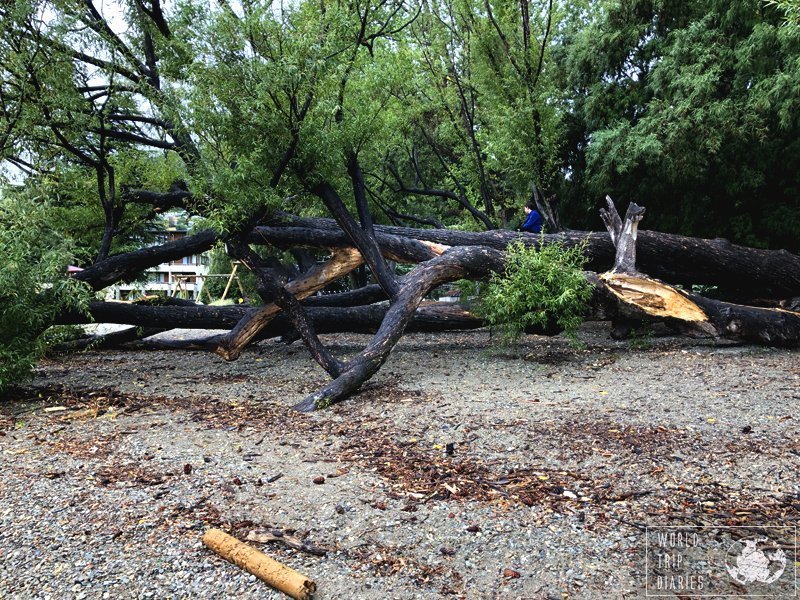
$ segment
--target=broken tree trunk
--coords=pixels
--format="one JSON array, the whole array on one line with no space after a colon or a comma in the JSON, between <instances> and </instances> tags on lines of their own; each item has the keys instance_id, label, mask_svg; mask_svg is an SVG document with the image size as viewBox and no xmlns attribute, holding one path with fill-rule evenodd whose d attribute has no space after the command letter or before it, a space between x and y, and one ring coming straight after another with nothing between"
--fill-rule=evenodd
<instances>
[{"instance_id":1,"label":"broken tree trunk","mask_svg":"<svg viewBox=\"0 0 800 600\"><path fill-rule=\"evenodd\" d=\"M123 330L100 334L87 335L71 340L57 344L51 347L48 352L64 353L90 349L94 350L103 349L115 348L133 341L140 340L167 331L167 328L151 327L131 327Z\"/></svg>"},{"instance_id":2,"label":"broken tree trunk","mask_svg":"<svg viewBox=\"0 0 800 600\"><path fill-rule=\"evenodd\" d=\"M274 303L258 309L229 307L137 307L156 311L157 319L138 323L155 327L169 310L180 310L195 326L207 319L233 328L215 347L225 358L234 359L248 342L277 334L291 340L302 337L316 356L328 357L320 362L335 379L295 407L305 411L325 407L349 396L378 371L405 330L420 325L423 312L431 316L427 327L473 326L481 321L463 313L450 320L446 310L419 306L428 292L440 284L462 278L481 279L504 270L504 254L498 250L520 237L530 244L564 242L571 245L587 240L589 254L597 265L601 261L614 268L600 276L586 275L595 285L597 306L605 306L608 313L630 318L660 319L704 335L722 336L761 344L795 346L800 338L800 315L789 311L736 305L705 298L637 272L637 259L649 274L673 274L672 282L712 283L734 289L759 289L758 297L777 292L800 295L800 258L784 252L771 252L738 247L721 240L699 240L637 231L644 209L632 204L623 222L611 202L603 215L609 234L564 233L556 236L531 236L499 231L481 233L377 227L372 231L361 230L349 216L347 235L333 221L322 219L295 219L284 225L257 228L246 240L284 248L309 247L334 249L330 260L283 287L262 277L261 292ZM369 262L378 266L385 259L421 263L408 275L398 280L392 273L382 273L380 285L363 291L343 294L329 300L310 300L305 308L299 301L363 264L364 260L355 245L370 256ZM147 264L212 243L216 236L207 233L178 249L168 244L142 253L114 257L93 267L96 275L80 277L94 285ZM364 350L344 364L332 357L316 336L316 332L353 330L378 331ZM391 305L373 305L347 308L310 305L373 300L388 297ZM266 276L266 266L242 243L240 252L257 275ZM121 309L93 306L97 312ZM125 307L126 318L131 319L131 307ZM179 325L173 317L166 326Z\"/></svg>"},{"instance_id":3,"label":"broken tree trunk","mask_svg":"<svg viewBox=\"0 0 800 600\"><path fill-rule=\"evenodd\" d=\"M694 332L772 346L797 346L800 342L800 314L782 309L766 309L728 303L708 298L686 291L639 273L636 268L636 245L638 224L643 217L644 209L633 203L629 206L624 223L620 217L611 199L607 197L608 209L600 212L617 250L613 270L598 276L608 293L608 298L617 303L620 314L628 318L634 317L663 319Z\"/></svg>"},{"instance_id":4,"label":"broken tree trunk","mask_svg":"<svg viewBox=\"0 0 800 600\"><path fill-rule=\"evenodd\" d=\"M273 245L286 247L299 243L334 248L334 255L326 264L316 266L305 275L287 285L285 290L300 300L322 289L330 283L352 271L364 262L362 254L350 245L350 239L340 232L299 232L304 235L296 236L299 230L286 228L282 231L274 231L269 228L260 228L256 235L251 235L249 241L265 241ZM259 313L247 315L220 343L216 352L227 360L235 360L240 354L242 349L257 337L259 333L274 317L281 309L277 302L264 307ZM438 256L445 251L446 247L430 242L399 238L397 236L383 235L381 239L381 250L388 259L404 262L420 262ZM372 244L378 247L374 236L369 236ZM327 364L334 365L334 361L324 360ZM325 356L323 352L314 354L320 357Z\"/></svg>"},{"instance_id":5,"label":"broken tree trunk","mask_svg":"<svg viewBox=\"0 0 800 600\"><path fill-rule=\"evenodd\" d=\"M96 291L120 281L130 280L145 270L160 264L195 254L200 254L210 249L218 239L217 234L209 229L173 242L146 248L123 254L114 256L98 262L83 270L73 275L74 279L86 282Z\"/></svg>"},{"instance_id":6,"label":"broken tree trunk","mask_svg":"<svg viewBox=\"0 0 800 600\"><path fill-rule=\"evenodd\" d=\"M752 298L788 298L800 296L800 257L784 250L763 250L736 245L724 239L702 239L650 231L638 231L636 248L639 268L652 276L675 284L688 285L697 284L718 286L721 290ZM418 229L388 226L375 226L376 239L383 246L384 235L411 240L421 240L449 246L483 246L503 250L513 241L521 238L527 243L538 244L540 239L547 243L563 242L568 247L586 242L587 269L598 272L610 269L614 263L616 248L608 233L569 230L558 234L527 234L503 230L480 232L469 232L441 229ZM292 228L314 232L316 239L332 239L325 236L337 231L337 224L332 219L302 218L281 214L283 227L274 227L274 243L280 245L279 238L287 239L293 235L295 240L307 234L291 233ZM255 243L261 228L257 228L250 241Z\"/></svg>"},{"instance_id":7,"label":"broken tree trunk","mask_svg":"<svg viewBox=\"0 0 800 600\"><path fill-rule=\"evenodd\" d=\"M740 305L715 300L682 290L642 275L630 275L619 273L608 273L600 276L600 280L625 309L622 313L629 318L660 319L694 333L743 341L763 345L781 347L797 347L800 343L800 313L777 308L763 308Z\"/></svg>"},{"instance_id":8,"label":"broken tree trunk","mask_svg":"<svg viewBox=\"0 0 800 600\"><path fill-rule=\"evenodd\" d=\"M295 330L299 334L310 353L329 375L336 377L341 373L342 363L332 355L319 339L311 321L309 320L304 308L293 294L281 284L273 274L273 270L266 267L266 262L245 243L240 241L236 247L229 249L255 274L258 293L266 303L272 302L289 315Z\"/></svg>"}]
</instances>

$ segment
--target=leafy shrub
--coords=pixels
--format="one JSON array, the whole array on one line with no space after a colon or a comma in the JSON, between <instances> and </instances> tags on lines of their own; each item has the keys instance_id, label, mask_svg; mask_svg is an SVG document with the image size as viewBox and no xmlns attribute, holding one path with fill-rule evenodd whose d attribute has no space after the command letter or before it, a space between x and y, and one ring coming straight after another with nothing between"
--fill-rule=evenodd
<instances>
[{"instance_id":1,"label":"leafy shrub","mask_svg":"<svg viewBox=\"0 0 800 600\"><path fill-rule=\"evenodd\" d=\"M91 294L88 286L67 276L67 267L72 256L70 243L50 226L51 215L47 206L22 199L7 199L0 199L0 247L3 261L0 270L0 373L0 394L13 383L25 378L47 345L43 335L58 314L67 309L84 310Z\"/></svg>"},{"instance_id":2,"label":"leafy shrub","mask_svg":"<svg viewBox=\"0 0 800 600\"><path fill-rule=\"evenodd\" d=\"M505 274L494 273L481 295L479 311L489 324L499 329L501 342L511 343L519 339L527 327L546 327L553 324L574 339L574 331L582 322L592 290L582 271L586 261L584 254L585 244L569 248L559 244L542 245L538 248L516 241L507 246Z\"/></svg>"}]
</instances>

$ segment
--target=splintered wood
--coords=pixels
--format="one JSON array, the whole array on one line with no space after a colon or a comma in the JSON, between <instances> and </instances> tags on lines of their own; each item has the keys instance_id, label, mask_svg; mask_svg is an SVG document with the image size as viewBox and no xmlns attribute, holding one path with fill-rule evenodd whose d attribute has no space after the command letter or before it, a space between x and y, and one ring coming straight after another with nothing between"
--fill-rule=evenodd
<instances>
[{"instance_id":1,"label":"splintered wood","mask_svg":"<svg viewBox=\"0 0 800 600\"><path fill-rule=\"evenodd\" d=\"M702 309L671 286L662 283L648 278L616 273L603 273L600 278L614 295L624 302L635 306L648 314L662 318L670 317L690 322L705 322L709 319Z\"/></svg>"},{"instance_id":2,"label":"splintered wood","mask_svg":"<svg viewBox=\"0 0 800 600\"><path fill-rule=\"evenodd\" d=\"M316 583L298 572L265 555L261 552L218 529L210 529L204 534L202 541L209 548L227 560L254 575L276 589L297 600L311 600L316 589Z\"/></svg>"}]
</instances>

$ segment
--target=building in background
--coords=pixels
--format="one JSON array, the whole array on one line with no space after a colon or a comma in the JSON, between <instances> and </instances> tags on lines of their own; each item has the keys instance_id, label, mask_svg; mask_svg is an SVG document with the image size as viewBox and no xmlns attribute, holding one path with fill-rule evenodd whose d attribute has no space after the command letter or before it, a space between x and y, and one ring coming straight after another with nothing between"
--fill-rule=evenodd
<instances>
[{"instance_id":1,"label":"building in background","mask_svg":"<svg viewBox=\"0 0 800 600\"><path fill-rule=\"evenodd\" d=\"M125 283L120 283L108 288L107 299L120 300L134 300L149 295L163 295L191 300L199 300L209 267L209 252L203 254L187 256L177 260L161 264L146 271L147 280ZM164 215L164 229L157 232L153 246L178 240L188 235L189 225L184 216L177 214Z\"/></svg>"}]
</instances>

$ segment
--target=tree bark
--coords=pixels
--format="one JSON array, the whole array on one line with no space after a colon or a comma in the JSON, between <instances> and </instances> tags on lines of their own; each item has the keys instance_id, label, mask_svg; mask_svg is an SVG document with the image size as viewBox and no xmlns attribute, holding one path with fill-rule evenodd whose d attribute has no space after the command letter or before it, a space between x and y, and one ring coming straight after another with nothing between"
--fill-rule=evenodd
<instances>
[{"instance_id":1,"label":"tree bark","mask_svg":"<svg viewBox=\"0 0 800 600\"><path fill-rule=\"evenodd\" d=\"M48 349L48 352L53 351L58 353L67 352L71 352L89 349L96 350L101 349L116 348L125 344L161 333L168 330L167 328L151 327L133 327L122 330L98 335L89 335L55 345Z\"/></svg>"},{"instance_id":2,"label":"tree bark","mask_svg":"<svg viewBox=\"0 0 800 600\"><path fill-rule=\"evenodd\" d=\"M343 373L332 382L294 406L296 410L306 412L327 407L349 396L378 371L401 336L423 298L430 290L443 283L466 277L483 278L493 270L503 271L503 253L488 248L474 247L450 249L440 256L421 264L405 278L377 333L365 349L345 365Z\"/></svg>"},{"instance_id":3,"label":"tree bark","mask_svg":"<svg viewBox=\"0 0 800 600\"><path fill-rule=\"evenodd\" d=\"M349 213L341 199L332 186L326 183L322 183L313 188L313 192L321 198L341 229L346 234L352 245L358 248L378 283L390 297L395 295L398 290L398 284L395 276L388 268L372 234L372 226L365 206L364 208L367 230L361 229ZM359 187L354 179L354 187Z\"/></svg>"},{"instance_id":4,"label":"tree bark","mask_svg":"<svg viewBox=\"0 0 800 600\"><path fill-rule=\"evenodd\" d=\"M363 263L363 259L360 253L352 248L340 248L335 250L331 259L325 263L313 268L303 276L287 284L286 291L301 299L319 291L331 282L345 275ZM244 317L224 339L215 352L227 360L235 360L240 354L242 349L255 338L263 327L267 325L281 309L276 303L272 303Z\"/></svg>"},{"instance_id":5,"label":"tree bark","mask_svg":"<svg viewBox=\"0 0 800 600\"><path fill-rule=\"evenodd\" d=\"M342 363L335 358L320 341L314 329L313 325L308 319L304 309L296 297L279 282L265 265L265 261L244 242L240 242L233 250L233 255L238 258L254 273L257 283L258 291L264 301L272 302L289 315L295 329L314 358L332 377L336 377L341 373ZM249 324L252 320L245 318L244 322Z\"/></svg>"},{"instance_id":6,"label":"tree bark","mask_svg":"<svg viewBox=\"0 0 800 600\"><path fill-rule=\"evenodd\" d=\"M210 249L218 239L217 234L209 229L176 241L110 257L93 265L73 275L74 279L86 282L96 291L120 281L126 281L132 279L148 268L154 267L160 264L195 254L200 254Z\"/></svg>"},{"instance_id":7,"label":"tree bark","mask_svg":"<svg viewBox=\"0 0 800 600\"><path fill-rule=\"evenodd\" d=\"M159 306L112 302L93 301L88 306L88 316L78 312L63 313L56 324L83 324L93 322L111 323L165 330L174 328L219 330L233 328L246 314L257 312L255 308L236 306L175 305ZM343 307L306 307L306 313L317 334L340 333L376 333L389 308L386 303L365 306ZM470 312L465 306L448 303L427 303L419 306L406 330L411 331L436 332L479 328L484 325L484 321ZM281 312L258 334L256 340L284 337L299 339L289 316Z\"/></svg>"},{"instance_id":8,"label":"tree bark","mask_svg":"<svg viewBox=\"0 0 800 600\"><path fill-rule=\"evenodd\" d=\"M800 314L780 309L758 308L728 303L704 297L672 286L639 273L636 266L636 234L638 224L643 217L644 209L633 203L629 205L624 222L620 218L612 200L608 198L608 209L600 212L611 237L617 247L614 269L599 276L599 280L606 288L608 298L619 303L626 315L639 314L651 318L665 319L680 324L685 328L716 337L723 337L772 346L797 346L800 342Z\"/></svg>"},{"instance_id":9,"label":"tree bark","mask_svg":"<svg viewBox=\"0 0 800 600\"><path fill-rule=\"evenodd\" d=\"M310 296L302 301L303 306L358 306L372 304L389 298L378 284L373 284L360 288L345 292L315 296Z\"/></svg>"},{"instance_id":10,"label":"tree bark","mask_svg":"<svg viewBox=\"0 0 800 600\"><path fill-rule=\"evenodd\" d=\"M640 270L660 279L682 285L712 285L753 298L788 298L800 295L800 257L784 250L763 250L736 245L724 239L703 239L643 230L639 230L637 236L637 259ZM375 231L379 244L383 245L384 234L406 239L425 241L448 246L485 246L503 251L511 241L522 239L527 243L538 244L541 235L499 230L483 232L469 232L435 229L419 229L389 226L376 226ZM561 242L569 247L586 242L587 269L597 272L608 270L614 263L616 249L608 233L569 230L558 234L545 234L542 238L545 244ZM299 218L284 214L278 216L288 227L312 228L320 238L325 238L324 232L336 229L335 222L329 219Z\"/></svg>"}]
</instances>

